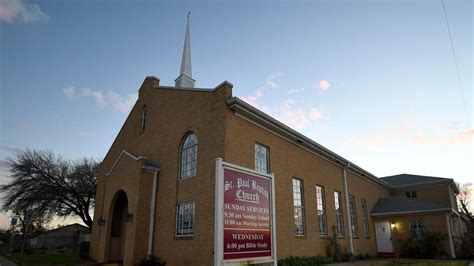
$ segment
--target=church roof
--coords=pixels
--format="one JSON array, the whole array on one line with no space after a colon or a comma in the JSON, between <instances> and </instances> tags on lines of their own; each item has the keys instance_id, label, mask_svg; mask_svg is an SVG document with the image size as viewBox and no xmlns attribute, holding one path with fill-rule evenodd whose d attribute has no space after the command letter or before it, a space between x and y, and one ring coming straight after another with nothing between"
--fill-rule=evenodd
<instances>
[{"instance_id":1,"label":"church roof","mask_svg":"<svg viewBox=\"0 0 474 266\"><path fill-rule=\"evenodd\" d=\"M453 182L454 179L437 177L427 176L408 174L400 174L398 175L388 176L380 178L383 181L388 183L397 189L399 188L412 187L441 184L445 183L448 184Z\"/></svg>"},{"instance_id":2,"label":"church roof","mask_svg":"<svg viewBox=\"0 0 474 266\"><path fill-rule=\"evenodd\" d=\"M426 201L420 199L416 199L400 196L393 197L383 198L379 199L372 210L371 214L375 216L397 214L404 214L425 212L442 211L447 211L452 209L443 207L438 204Z\"/></svg>"}]
</instances>

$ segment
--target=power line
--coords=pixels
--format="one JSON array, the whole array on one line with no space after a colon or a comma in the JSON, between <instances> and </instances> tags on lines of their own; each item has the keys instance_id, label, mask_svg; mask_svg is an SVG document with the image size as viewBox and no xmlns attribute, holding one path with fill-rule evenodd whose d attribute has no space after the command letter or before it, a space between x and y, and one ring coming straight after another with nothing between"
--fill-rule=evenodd
<instances>
[{"instance_id":1,"label":"power line","mask_svg":"<svg viewBox=\"0 0 474 266\"><path fill-rule=\"evenodd\" d=\"M453 57L455 65L461 95L466 119L467 126L469 127L469 116L467 111L467 107L465 101L465 100L462 83L460 75L459 68L457 62L456 55L454 47L453 40L449 23L445 6L444 1L445 0L441 0L445 18L446 23L448 31L451 47Z\"/></svg>"}]
</instances>

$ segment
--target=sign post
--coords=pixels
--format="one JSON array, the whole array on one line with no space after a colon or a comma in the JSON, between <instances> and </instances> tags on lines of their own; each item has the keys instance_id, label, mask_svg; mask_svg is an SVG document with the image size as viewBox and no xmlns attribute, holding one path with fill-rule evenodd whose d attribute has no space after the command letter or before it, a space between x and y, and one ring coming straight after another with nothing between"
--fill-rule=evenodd
<instances>
[{"instance_id":1,"label":"sign post","mask_svg":"<svg viewBox=\"0 0 474 266\"><path fill-rule=\"evenodd\" d=\"M17 225L17 217L12 217L11 222L11 235L10 242L9 251L8 255L11 256L13 243L15 230L15 226Z\"/></svg>"},{"instance_id":2,"label":"sign post","mask_svg":"<svg viewBox=\"0 0 474 266\"><path fill-rule=\"evenodd\" d=\"M215 265L250 263L254 264L261 263L268 263L277 264L276 247L274 188L274 175L259 173L253 170L224 162L220 158L216 158L216 201L215 206L216 210L215 231Z\"/></svg>"}]
</instances>

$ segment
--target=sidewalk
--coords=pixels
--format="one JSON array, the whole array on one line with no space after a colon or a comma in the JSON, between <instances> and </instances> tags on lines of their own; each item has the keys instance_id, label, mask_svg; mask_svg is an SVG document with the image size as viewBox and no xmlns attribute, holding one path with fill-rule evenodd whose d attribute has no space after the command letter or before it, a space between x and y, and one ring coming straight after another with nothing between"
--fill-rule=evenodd
<instances>
[{"instance_id":1,"label":"sidewalk","mask_svg":"<svg viewBox=\"0 0 474 266\"><path fill-rule=\"evenodd\" d=\"M16 264L1 256L0 257L0 266L16 266Z\"/></svg>"}]
</instances>

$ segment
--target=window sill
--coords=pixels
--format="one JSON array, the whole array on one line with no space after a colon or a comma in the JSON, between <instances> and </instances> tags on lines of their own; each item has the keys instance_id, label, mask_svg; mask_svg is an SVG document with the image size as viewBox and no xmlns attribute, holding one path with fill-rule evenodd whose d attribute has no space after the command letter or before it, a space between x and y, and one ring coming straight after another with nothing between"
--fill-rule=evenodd
<instances>
[{"instance_id":1,"label":"window sill","mask_svg":"<svg viewBox=\"0 0 474 266\"><path fill-rule=\"evenodd\" d=\"M307 239L306 235L295 235L295 238L298 239Z\"/></svg>"},{"instance_id":2,"label":"window sill","mask_svg":"<svg viewBox=\"0 0 474 266\"><path fill-rule=\"evenodd\" d=\"M175 235L174 238L174 240L192 240L194 239L194 235L187 235L179 236Z\"/></svg>"},{"instance_id":3,"label":"window sill","mask_svg":"<svg viewBox=\"0 0 474 266\"><path fill-rule=\"evenodd\" d=\"M196 175L187 177L183 178L179 178L178 176L178 180L181 182L182 181L186 181L196 176Z\"/></svg>"}]
</instances>

